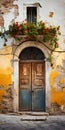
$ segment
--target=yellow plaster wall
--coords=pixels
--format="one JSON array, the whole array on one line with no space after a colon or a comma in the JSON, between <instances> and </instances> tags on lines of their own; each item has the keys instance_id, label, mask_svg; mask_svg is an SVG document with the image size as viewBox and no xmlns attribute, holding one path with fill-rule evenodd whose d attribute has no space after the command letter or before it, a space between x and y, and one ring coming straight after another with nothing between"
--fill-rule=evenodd
<instances>
[{"instance_id":1,"label":"yellow plaster wall","mask_svg":"<svg viewBox=\"0 0 65 130\"><path fill-rule=\"evenodd\" d=\"M2 108L2 96L4 96L5 92L4 90L0 90L0 111Z\"/></svg>"},{"instance_id":2,"label":"yellow plaster wall","mask_svg":"<svg viewBox=\"0 0 65 130\"><path fill-rule=\"evenodd\" d=\"M1 85L4 86L8 86L8 84L11 84L11 77L12 71L11 62L10 62L12 58L12 54L11 56L12 52L12 50L11 46L5 46L7 47L3 47L0 51L0 87Z\"/></svg>"},{"instance_id":3,"label":"yellow plaster wall","mask_svg":"<svg viewBox=\"0 0 65 130\"><path fill-rule=\"evenodd\" d=\"M7 47L3 47L0 51L0 110L2 107L1 103L2 101L2 97L5 93L5 91L9 86L12 82L12 71L11 62L10 62L12 58L12 50L11 46L5 46Z\"/></svg>"},{"instance_id":4,"label":"yellow plaster wall","mask_svg":"<svg viewBox=\"0 0 65 130\"><path fill-rule=\"evenodd\" d=\"M54 80L58 75L58 73L54 70L55 71L52 70L50 74L50 84L52 88L55 88Z\"/></svg>"},{"instance_id":5,"label":"yellow plaster wall","mask_svg":"<svg viewBox=\"0 0 65 130\"><path fill-rule=\"evenodd\" d=\"M64 105L65 101L65 86L63 87L61 87L62 84L64 84L65 77L64 79L64 77L60 78L58 82L58 86L56 86L55 79L57 78L58 79L59 78L59 74L56 69L54 70L52 70L50 74L50 79L51 93L51 102L54 103L55 103L61 106ZM61 89L57 89L60 87L62 88Z\"/></svg>"},{"instance_id":6,"label":"yellow plaster wall","mask_svg":"<svg viewBox=\"0 0 65 130\"><path fill-rule=\"evenodd\" d=\"M51 93L51 102L54 103L59 104L57 105L61 106L65 104L65 75L64 77L65 69L65 65L63 64L63 60L65 60L65 53L61 52L63 53L54 52L53 54L54 60L54 68L51 69L50 75L50 79ZM56 51L63 51L59 48L57 48Z\"/></svg>"}]
</instances>

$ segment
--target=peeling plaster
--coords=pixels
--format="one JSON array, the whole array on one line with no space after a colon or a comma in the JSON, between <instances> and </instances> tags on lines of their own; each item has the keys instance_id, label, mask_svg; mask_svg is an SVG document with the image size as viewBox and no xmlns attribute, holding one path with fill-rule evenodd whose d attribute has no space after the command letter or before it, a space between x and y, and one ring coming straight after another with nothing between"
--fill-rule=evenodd
<instances>
[{"instance_id":1,"label":"peeling plaster","mask_svg":"<svg viewBox=\"0 0 65 130\"><path fill-rule=\"evenodd\" d=\"M0 1L0 13L1 11L0 16L0 26L3 26L7 28L5 29L8 29L7 25L9 26L10 22L14 19L15 19L18 14L18 6L16 4L15 6L13 2L15 1L13 0L2 0L4 1ZM7 23L8 23L9 24L7 24Z\"/></svg>"},{"instance_id":2,"label":"peeling plaster","mask_svg":"<svg viewBox=\"0 0 65 130\"><path fill-rule=\"evenodd\" d=\"M51 103L55 103L61 106L65 104L65 73L64 72L60 72L60 71L62 68L59 64L60 70L59 68L54 70L50 72L50 78L51 92ZM65 69L64 70L65 72Z\"/></svg>"}]
</instances>

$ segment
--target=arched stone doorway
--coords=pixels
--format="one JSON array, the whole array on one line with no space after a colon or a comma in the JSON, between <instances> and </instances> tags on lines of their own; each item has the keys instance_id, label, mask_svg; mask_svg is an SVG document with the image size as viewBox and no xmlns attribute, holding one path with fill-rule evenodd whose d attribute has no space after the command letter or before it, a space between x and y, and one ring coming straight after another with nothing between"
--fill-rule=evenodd
<instances>
[{"instance_id":1,"label":"arched stone doorway","mask_svg":"<svg viewBox=\"0 0 65 130\"><path fill-rule=\"evenodd\" d=\"M19 64L19 110L34 111L45 111L45 57L41 50L35 47L28 47L26 48L20 53L19 58L20 59Z\"/></svg>"},{"instance_id":2,"label":"arched stone doorway","mask_svg":"<svg viewBox=\"0 0 65 130\"><path fill-rule=\"evenodd\" d=\"M24 42L17 46L16 45L14 49L13 47L14 52L12 53L14 53L13 60L13 66L12 81L14 90L13 97L14 97L13 100L13 108L14 112L16 112L20 111L20 100L19 102L20 96L20 90L19 92L20 88L19 90L20 86L19 88L20 84L20 78L19 77L20 73L18 72L20 72L19 68L20 58L22 57L20 57L22 53L25 49L26 48L32 47L35 48L39 49L39 50L42 54L43 56L48 57L49 52L47 48L45 47L43 43L36 41L26 41ZM49 76L50 70L50 66L49 62L45 61L45 104L46 110L47 112L47 108L51 108L51 90L49 82ZM36 58L41 58L39 56Z\"/></svg>"}]
</instances>

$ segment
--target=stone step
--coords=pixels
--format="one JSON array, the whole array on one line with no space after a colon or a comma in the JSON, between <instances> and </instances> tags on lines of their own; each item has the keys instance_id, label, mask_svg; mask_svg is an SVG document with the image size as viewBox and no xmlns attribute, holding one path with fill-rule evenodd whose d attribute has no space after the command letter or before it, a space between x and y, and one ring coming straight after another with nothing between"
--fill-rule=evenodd
<instances>
[{"instance_id":1,"label":"stone step","mask_svg":"<svg viewBox=\"0 0 65 130\"><path fill-rule=\"evenodd\" d=\"M6 114L11 115L20 116L21 117L21 121L46 121L48 117L49 114L45 112L18 112L16 113L8 113Z\"/></svg>"},{"instance_id":2,"label":"stone step","mask_svg":"<svg viewBox=\"0 0 65 130\"><path fill-rule=\"evenodd\" d=\"M21 114L22 116L22 114L26 115L37 116L48 116L50 114L46 112L19 112L19 114Z\"/></svg>"},{"instance_id":3,"label":"stone step","mask_svg":"<svg viewBox=\"0 0 65 130\"><path fill-rule=\"evenodd\" d=\"M20 115L21 113L21 121L43 121L47 120L49 114L45 112L20 112L22 113L19 112Z\"/></svg>"},{"instance_id":4,"label":"stone step","mask_svg":"<svg viewBox=\"0 0 65 130\"><path fill-rule=\"evenodd\" d=\"M21 121L46 121L48 118L49 114L45 112L19 112L15 113L9 113L9 115L15 115L16 116L17 115L21 117Z\"/></svg>"},{"instance_id":5,"label":"stone step","mask_svg":"<svg viewBox=\"0 0 65 130\"><path fill-rule=\"evenodd\" d=\"M21 115L21 121L46 121L48 117L49 116L41 116L35 115L37 116L29 115Z\"/></svg>"}]
</instances>

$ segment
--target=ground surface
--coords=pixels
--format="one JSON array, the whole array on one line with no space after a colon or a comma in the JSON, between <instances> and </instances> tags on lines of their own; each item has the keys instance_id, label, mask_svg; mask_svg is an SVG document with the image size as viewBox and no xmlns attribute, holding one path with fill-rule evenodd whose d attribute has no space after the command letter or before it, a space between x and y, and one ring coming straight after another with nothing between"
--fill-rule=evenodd
<instances>
[{"instance_id":1,"label":"ground surface","mask_svg":"<svg viewBox=\"0 0 65 130\"><path fill-rule=\"evenodd\" d=\"M65 116L48 116L47 120L43 121L34 121L30 120L32 121L28 121L24 120L23 122L22 118L23 120L22 115L12 115L6 114L8 115L2 114L0 114L0 130L65 130Z\"/></svg>"}]
</instances>

